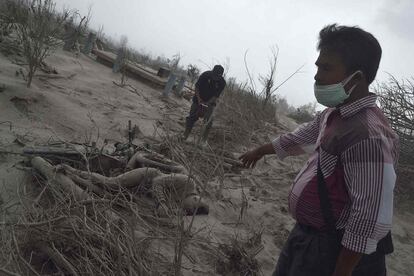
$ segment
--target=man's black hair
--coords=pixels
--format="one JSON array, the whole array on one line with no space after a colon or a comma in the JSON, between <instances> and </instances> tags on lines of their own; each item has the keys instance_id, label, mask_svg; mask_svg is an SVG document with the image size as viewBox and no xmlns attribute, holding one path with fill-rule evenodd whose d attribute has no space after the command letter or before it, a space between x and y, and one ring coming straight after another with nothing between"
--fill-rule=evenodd
<instances>
[{"instance_id":1,"label":"man's black hair","mask_svg":"<svg viewBox=\"0 0 414 276\"><path fill-rule=\"evenodd\" d=\"M223 66L219 65L215 65L212 71L217 75L222 76L224 74L224 70Z\"/></svg>"},{"instance_id":2,"label":"man's black hair","mask_svg":"<svg viewBox=\"0 0 414 276\"><path fill-rule=\"evenodd\" d=\"M319 41L317 47L319 51L323 49L328 51L332 51L340 56L347 70L347 73L351 73L357 70L361 70L364 74L368 84L372 83L375 78L381 58L382 52L380 44L374 36L370 33L365 31L358 27L342 26L335 24L324 27L319 34Z\"/></svg>"}]
</instances>

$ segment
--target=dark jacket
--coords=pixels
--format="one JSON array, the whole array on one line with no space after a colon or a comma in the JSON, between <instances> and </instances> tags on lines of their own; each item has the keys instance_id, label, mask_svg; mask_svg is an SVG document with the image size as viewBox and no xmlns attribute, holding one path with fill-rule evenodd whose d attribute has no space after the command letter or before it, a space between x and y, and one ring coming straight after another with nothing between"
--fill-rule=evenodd
<instances>
[{"instance_id":1,"label":"dark jacket","mask_svg":"<svg viewBox=\"0 0 414 276\"><path fill-rule=\"evenodd\" d=\"M204 71L200 76L195 86L198 91L200 96L203 101L207 101L211 99L213 97L219 97L226 85L226 83L223 77L221 76L217 77L212 71ZM197 102L197 98L195 97L192 99L196 102Z\"/></svg>"}]
</instances>

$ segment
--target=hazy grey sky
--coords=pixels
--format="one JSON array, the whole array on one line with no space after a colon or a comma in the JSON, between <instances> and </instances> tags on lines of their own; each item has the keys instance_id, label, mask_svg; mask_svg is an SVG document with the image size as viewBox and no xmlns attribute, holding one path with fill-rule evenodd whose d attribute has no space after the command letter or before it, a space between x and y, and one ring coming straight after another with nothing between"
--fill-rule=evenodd
<instances>
[{"instance_id":1,"label":"hazy grey sky","mask_svg":"<svg viewBox=\"0 0 414 276\"><path fill-rule=\"evenodd\" d=\"M179 52L183 55L182 64L195 63L203 70L210 69L206 66L230 60L229 76L234 76L240 81L245 81L247 77L243 61L244 53L248 48L248 62L251 72L256 76L267 73L271 45L278 45L280 51L277 78L277 83L281 81L302 64L306 64L301 74L297 75L281 88L279 93L287 98L290 104L299 105L315 101L313 94L313 78L315 71L314 63L318 54L316 48L318 31L324 26L331 23L337 23L347 25L357 25L374 34L382 45L383 57L377 78L379 81L387 79L386 71L398 77L414 77L413 63L414 59L414 0L353 0L343 1L319 0L161 0L56 0L59 7L64 6L78 9L85 14L91 4L93 10L92 27L103 25L105 33L118 39L122 35L127 35L131 46L149 53L154 56L163 55L170 57Z\"/></svg>"}]
</instances>

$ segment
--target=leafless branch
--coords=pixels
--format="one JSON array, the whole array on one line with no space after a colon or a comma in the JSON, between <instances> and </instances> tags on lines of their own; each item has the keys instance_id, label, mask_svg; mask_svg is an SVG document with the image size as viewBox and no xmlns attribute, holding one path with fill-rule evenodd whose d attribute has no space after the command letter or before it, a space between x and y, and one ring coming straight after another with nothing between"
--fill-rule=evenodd
<instances>
[{"instance_id":1,"label":"leafless branch","mask_svg":"<svg viewBox=\"0 0 414 276\"><path fill-rule=\"evenodd\" d=\"M251 74L248 66L247 59L248 50L247 49L244 55L244 61L246 72L247 72L250 84L250 92L254 94L256 91L256 85L254 80Z\"/></svg>"},{"instance_id":2,"label":"leafless branch","mask_svg":"<svg viewBox=\"0 0 414 276\"><path fill-rule=\"evenodd\" d=\"M398 80L389 73L389 82L379 84L376 88L376 90L379 95L379 103L381 108L388 119L393 129L400 136L401 152L401 158L402 162L412 162L414 154L414 82L414 78L402 80Z\"/></svg>"}]
</instances>

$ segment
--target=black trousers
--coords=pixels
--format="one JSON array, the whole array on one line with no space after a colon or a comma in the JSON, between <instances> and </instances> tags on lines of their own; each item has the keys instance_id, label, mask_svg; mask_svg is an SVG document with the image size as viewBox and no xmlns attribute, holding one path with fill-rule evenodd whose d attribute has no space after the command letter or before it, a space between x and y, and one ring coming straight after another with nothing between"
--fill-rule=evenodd
<instances>
[{"instance_id":1,"label":"black trousers","mask_svg":"<svg viewBox=\"0 0 414 276\"><path fill-rule=\"evenodd\" d=\"M280 254L273 276L332 276L335 269L336 261L341 249L341 241L343 233L342 230L334 233L319 232L307 226L296 224L289 236ZM359 263L355 268L352 275L355 276L386 276L385 251L377 249L377 251L369 255L363 255ZM392 242L389 235L389 240L392 248Z\"/></svg>"},{"instance_id":2,"label":"black trousers","mask_svg":"<svg viewBox=\"0 0 414 276\"><path fill-rule=\"evenodd\" d=\"M199 105L197 101L193 99L193 103L192 103L188 117L186 117L186 128L191 129L193 128L194 124L198 121L199 117L198 112ZM214 102L208 106L208 107L203 117L204 122L207 122L206 129L210 129L213 123L213 122L212 118L210 118L213 112L215 106Z\"/></svg>"}]
</instances>

